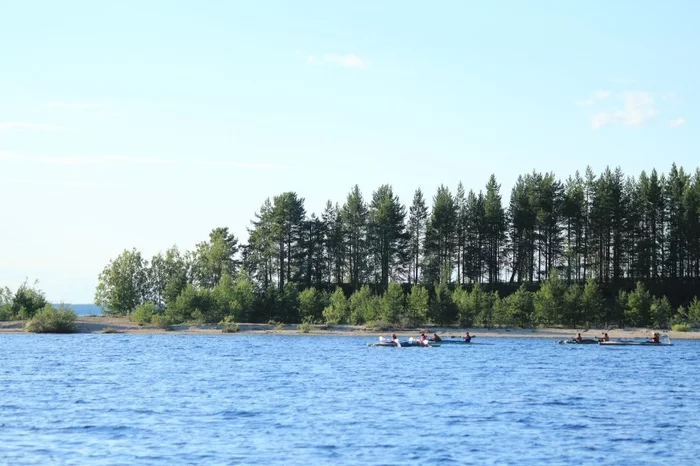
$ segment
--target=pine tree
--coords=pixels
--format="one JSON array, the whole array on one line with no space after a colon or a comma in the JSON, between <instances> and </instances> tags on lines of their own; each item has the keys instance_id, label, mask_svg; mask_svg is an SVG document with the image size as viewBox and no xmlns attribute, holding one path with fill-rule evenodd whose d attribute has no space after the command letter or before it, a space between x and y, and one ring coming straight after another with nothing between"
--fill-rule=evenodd
<instances>
[{"instance_id":1,"label":"pine tree","mask_svg":"<svg viewBox=\"0 0 700 466\"><path fill-rule=\"evenodd\" d=\"M409 234L409 257L410 255L408 274L408 283L418 283L420 276L420 269L423 257L423 252L426 226L428 215L428 210L421 190L417 189L414 195L412 204L409 210L408 232Z\"/></svg>"}]
</instances>

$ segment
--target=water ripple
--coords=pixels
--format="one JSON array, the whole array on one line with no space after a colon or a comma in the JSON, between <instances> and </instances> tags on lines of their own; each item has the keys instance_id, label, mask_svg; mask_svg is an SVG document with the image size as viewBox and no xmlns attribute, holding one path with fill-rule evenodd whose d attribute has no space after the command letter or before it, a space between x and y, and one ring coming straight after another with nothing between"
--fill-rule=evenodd
<instances>
[{"instance_id":1,"label":"water ripple","mask_svg":"<svg viewBox=\"0 0 700 466\"><path fill-rule=\"evenodd\" d=\"M696 437L700 424L694 408L700 405L700 382L694 367L700 353L700 342L681 342L663 351L625 349L621 352L602 347L568 348L546 339L486 339L488 344L472 347L423 349L367 348L368 338L342 337L167 335L81 335L62 336L1 334L0 464L250 464L388 464L434 462L449 464L587 464L654 463L657 456L667 463L693 464L700 452Z\"/></svg>"}]
</instances>

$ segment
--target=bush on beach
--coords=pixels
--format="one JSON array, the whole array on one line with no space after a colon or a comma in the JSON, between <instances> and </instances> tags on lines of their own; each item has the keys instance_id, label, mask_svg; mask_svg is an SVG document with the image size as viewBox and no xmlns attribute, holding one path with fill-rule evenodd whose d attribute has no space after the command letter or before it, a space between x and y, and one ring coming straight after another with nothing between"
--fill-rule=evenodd
<instances>
[{"instance_id":1,"label":"bush on beach","mask_svg":"<svg viewBox=\"0 0 700 466\"><path fill-rule=\"evenodd\" d=\"M42 310L37 312L25 325L25 331L33 333L73 333L77 331L75 323L77 317L75 313L72 309L61 307L57 309L48 304Z\"/></svg>"}]
</instances>

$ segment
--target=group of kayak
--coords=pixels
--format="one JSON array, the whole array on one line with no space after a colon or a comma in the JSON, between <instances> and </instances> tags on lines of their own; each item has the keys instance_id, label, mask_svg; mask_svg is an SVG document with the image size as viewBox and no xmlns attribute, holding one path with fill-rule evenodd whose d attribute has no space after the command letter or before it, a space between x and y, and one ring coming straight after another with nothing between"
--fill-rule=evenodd
<instances>
[{"instance_id":1,"label":"group of kayak","mask_svg":"<svg viewBox=\"0 0 700 466\"><path fill-rule=\"evenodd\" d=\"M407 340L401 341L394 332L390 338L379 337L379 342L367 344L371 346L408 347L418 346L419 347L434 347L446 343L457 343L466 344L470 343L473 337L468 332L462 337L441 338L437 333L434 333L432 337L427 337L424 331L417 340L411 337Z\"/></svg>"},{"instance_id":2,"label":"group of kayak","mask_svg":"<svg viewBox=\"0 0 700 466\"><path fill-rule=\"evenodd\" d=\"M368 346L383 347L436 347L442 344L467 344L471 343L473 337L467 331L465 335L458 337L440 337L436 332L430 337L426 336L425 332L422 332L419 338L415 339L411 337L407 340L400 341L395 333L392 334L391 338L379 337L379 341L374 343L368 343ZM662 343L660 339L660 334L655 332L652 337L644 341L634 340L611 340L605 331L600 338L583 338L579 332L575 338L558 341L559 344L595 344L613 346L672 346L670 339L666 335L666 342Z\"/></svg>"},{"instance_id":3,"label":"group of kayak","mask_svg":"<svg viewBox=\"0 0 700 466\"><path fill-rule=\"evenodd\" d=\"M668 346L672 344L667 336L667 343L661 343L660 334L655 332L652 337L644 341L634 340L610 340L610 339L607 333L603 333L603 336L598 338L583 338L579 332L576 337L572 339L559 341L560 344L595 344L611 346Z\"/></svg>"}]
</instances>

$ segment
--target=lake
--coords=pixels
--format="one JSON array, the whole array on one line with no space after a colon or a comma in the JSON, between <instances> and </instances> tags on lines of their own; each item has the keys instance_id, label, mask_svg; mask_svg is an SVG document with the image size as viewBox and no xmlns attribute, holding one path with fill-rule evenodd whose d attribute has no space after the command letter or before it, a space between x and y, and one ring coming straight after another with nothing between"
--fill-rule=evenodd
<instances>
[{"instance_id":1,"label":"lake","mask_svg":"<svg viewBox=\"0 0 700 466\"><path fill-rule=\"evenodd\" d=\"M448 464L694 464L700 454L700 379L697 368L700 346L699 341L674 341L675 347L601 347L597 345L558 345L550 338L475 338L477 344L434 348L372 348L365 345L375 337L246 335L153 335L99 334L54 335L0 334L0 464L364 464L410 464L433 462Z\"/></svg>"}]
</instances>

